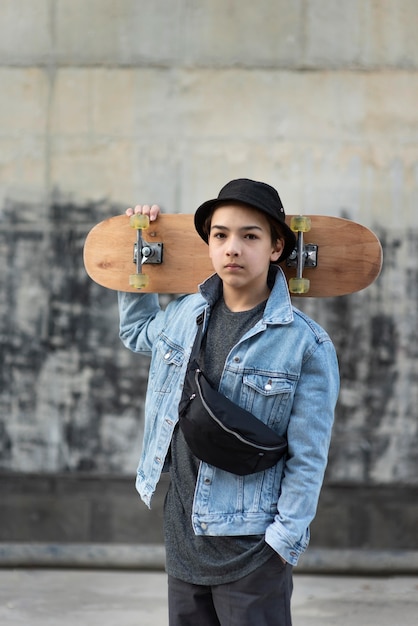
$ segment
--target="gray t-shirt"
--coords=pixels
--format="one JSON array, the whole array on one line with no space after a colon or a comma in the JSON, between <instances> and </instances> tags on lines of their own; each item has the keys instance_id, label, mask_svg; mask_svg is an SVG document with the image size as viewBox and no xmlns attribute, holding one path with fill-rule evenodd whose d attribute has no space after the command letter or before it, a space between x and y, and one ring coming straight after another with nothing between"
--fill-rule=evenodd
<instances>
[{"instance_id":1,"label":"gray t-shirt","mask_svg":"<svg viewBox=\"0 0 418 626\"><path fill-rule=\"evenodd\" d=\"M171 444L170 486L166 498L164 510L164 529L166 549L166 568L169 575L194 584L211 585L227 583L244 577L267 561L274 552L264 541L264 535L220 536L195 536L191 522L193 500L199 464L199 460L192 454L179 428L175 429ZM248 311L234 312L227 309L222 296L214 307L210 318L207 332L202 345L200 361L203 371L214 387L218 388L227 355L240 338L262 318L265 302Z\"/></svg>"}]
</instances>

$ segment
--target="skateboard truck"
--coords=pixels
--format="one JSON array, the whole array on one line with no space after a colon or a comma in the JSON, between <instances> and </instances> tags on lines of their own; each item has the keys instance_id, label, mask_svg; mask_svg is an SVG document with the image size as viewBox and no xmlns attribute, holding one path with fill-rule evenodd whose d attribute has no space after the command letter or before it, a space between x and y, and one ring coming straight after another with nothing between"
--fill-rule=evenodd
<instances>
[{"instance_id":1,"label":"skateboard truck","mask_svg":"<svg viewBox=\"0 0 418 626\"><path fill-rule=\"evenodd\" d=\"M136 229L137 233L136 241L134 244L134 256L133 261L136 265L137 273L129 275L129 282L130 286L138 289L142 289L148 285L148 275L142 273L142 266L146 264L161 264L162 260L163 244L159 242L149 243L142 238L142 230L149 228L149 216L140 214L133 214L130 219L130 224L132 228Z\"/></svg>"},{"instance_id":2,"label":"skateboard truck","mask_svg":"<svg viewBox=\"0 0 418 626\"><path fill-rule=\"evenodd\" d=\"M310 288L310 283L309 279L303 277L303 272L305 267L312 268L317 266L317 258L318 246L314 244L304 244L304 233L310 231L311 227L311 221L309 217L305 216L292 216L290 224L292 231L298 234L297 241L297 245L286 261L287 267L296 267L296 276L289 279L289 291L293 294L304 294L308 292Z\"/></svg>"}]
</instances>

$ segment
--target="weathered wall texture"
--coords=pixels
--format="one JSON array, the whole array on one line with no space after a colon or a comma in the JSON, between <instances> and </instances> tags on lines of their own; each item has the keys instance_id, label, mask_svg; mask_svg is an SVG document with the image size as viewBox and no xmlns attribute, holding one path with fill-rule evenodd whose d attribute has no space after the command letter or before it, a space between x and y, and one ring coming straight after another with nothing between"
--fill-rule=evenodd
<instances>
[{"instance_id":1,"label":"weathered wall texture","mask_svg":"<svg viewBox=\"0 0 418 626\"><path fill-rule=\"evenodd\" d=\"M327 480L336 484L417 484L418 480L418 210L418 37L418 4L413 0L314 0L204 1L170 0L2 0L0 7L0 322L1 344L0 405L0 469L5 473L89 472L134 475L140 444L147 361L130 355L118 343L115 295L91 283L83 271L81 251L85 234L94 223L136 202L158 202L168 212L191 212L232 177L246 176L267 181L278 187L287 211L346 216L377 230L385 250L384 273L370 289L351 297L304 303L305 308L325 326L335 340L341 363L342 385Z\"/></svg>"}]
</instances>

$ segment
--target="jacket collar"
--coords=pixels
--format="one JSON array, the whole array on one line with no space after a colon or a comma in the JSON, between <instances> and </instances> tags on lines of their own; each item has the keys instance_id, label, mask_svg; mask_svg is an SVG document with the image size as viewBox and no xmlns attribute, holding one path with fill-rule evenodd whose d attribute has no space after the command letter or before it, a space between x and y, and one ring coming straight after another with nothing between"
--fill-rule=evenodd
<instances>
[{"instance_id":1,"label":"jacket collar","mask_svg":"<svg viewBox=\"0 0 418 626\"><path fill-rule=\"evenodd\" d=\"M285 276L282 269L272 264L269 273L269 281L274 281L273 287L266 305L263 317L263 322L267 324L287 324L292 322L294 317L292 304ZM217 274L213 274L199 286L199 290L202 296L211 307L220 297L222 293L222 282Z\"/></svg>"}]
</instances>

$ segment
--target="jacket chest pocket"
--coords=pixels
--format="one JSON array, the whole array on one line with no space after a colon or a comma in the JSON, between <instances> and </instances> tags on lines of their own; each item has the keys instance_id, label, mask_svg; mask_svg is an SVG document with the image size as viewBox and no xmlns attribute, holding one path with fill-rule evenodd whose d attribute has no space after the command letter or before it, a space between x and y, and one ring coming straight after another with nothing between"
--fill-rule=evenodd
<instances>
[{"instance_id":1,"label":"jacket chest pocket","mask_svg":"<svg viewBox=\"0 0 418 626\"><path fill-rule=\"evenodd\" d=\"M184 360L184 350L179 346L162 335L158 340L156 345L150 370L150 382L155 392L166 393L170 393L174 385L179 383L178 379Z\"/></svg>"},{"instance_id":2,"label":"jacket chest pocket","mask_svg":"<svg viewBox=\"0 0 418 626\"><path fill-rule=\"evenodd\" d=\"M280 424L290 404L297 381L284 376L257 374L246 374L243 378L243 386L242 391L244 398L245 408L271 426Z\"/></svg>"}]
</instances>

